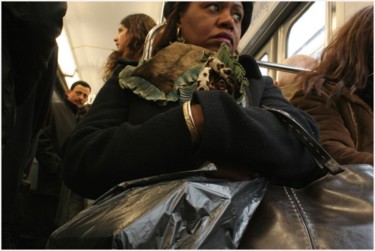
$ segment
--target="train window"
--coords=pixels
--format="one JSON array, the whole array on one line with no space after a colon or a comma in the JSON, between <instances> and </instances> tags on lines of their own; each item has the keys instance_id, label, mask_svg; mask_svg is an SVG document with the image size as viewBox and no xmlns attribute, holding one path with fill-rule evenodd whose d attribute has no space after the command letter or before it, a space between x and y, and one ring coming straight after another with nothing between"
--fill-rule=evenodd
<instances>
[{"instance_id":1,"label":"train window","mask_svg":"<svg viewBox=\"0 0 375 251\"><path fill-rule=\"evenodd\" d=\"M325 15L326 13L325 8L326 4L325 1L316 1L291 27L287 41L287 58L296 54L306 54L315 57L319 56L320 52L324 46L325 36Z\"/></svg>"},{"instance_id":2,"label":"train window","mask_svg":"<svg viewBox=\"0 0 375 251\"><path fill-rule=\"evenodd\" d=\"M260 70L262 75L268 75L268 69L263 67L259 67ZM266 62L268 62L269 58L268 60L268 54L264 54L261 58L260 60Z\"/></svg>"},{"instance_id":3,"label":"train window","mask_svg":"<svg viewBox=\"0 0 375 251\"><path fill-rule=\"evenodd\" d=\"M76 64L74 59L68 38L64 29L63 29L60 35L56 40L59 46L58 59L59 66L64 77L65 81L69 88L76 81L80 79L79 74L78 76Z\"/></svg>"}]
</instances>

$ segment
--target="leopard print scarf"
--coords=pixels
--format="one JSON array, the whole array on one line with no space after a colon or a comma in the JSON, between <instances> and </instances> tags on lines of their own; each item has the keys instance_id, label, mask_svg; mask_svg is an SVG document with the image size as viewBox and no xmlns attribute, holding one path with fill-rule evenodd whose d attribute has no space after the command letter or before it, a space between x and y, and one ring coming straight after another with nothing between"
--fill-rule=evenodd
<instances>
[{"instance_id":1,"label":"leopard print scarf","mask_svg":"<svg viewBox=\"0 0 375 251\"><path fill-rule=\"evenodd\" d=\"M190 100L194 91L222 90L230 94L241 106L247 106L247 102L243 90L244 86L249 84L245 75L245 71L234 56L230 55L227 47L224 43L216 53L197 46L175 42L161 51L151 59L136 67L128 66L119 74L119 83L121 87L130 89L136 94L148 100L152 100L163 106L168 102L185 102Z\"/></svg>"}]
</instances>

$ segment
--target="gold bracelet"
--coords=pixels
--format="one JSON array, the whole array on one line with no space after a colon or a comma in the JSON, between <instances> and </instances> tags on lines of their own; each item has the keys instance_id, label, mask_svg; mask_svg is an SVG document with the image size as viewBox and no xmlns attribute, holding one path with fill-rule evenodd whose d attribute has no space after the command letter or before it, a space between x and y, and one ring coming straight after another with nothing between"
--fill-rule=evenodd
<instances>
[{"instance_id":1,"label":"gold bracelet","mask_svg":"<svg viewBox=\"0 0 375 251\"><path fill-rule=\"evenodd\" d=\"M190 103L190 101L183 103L183 112L185 121L190 133L192 142L195 143L197 143L198 142L200 137L195 125L192 115Z\"/></svg>"}]
</instances>

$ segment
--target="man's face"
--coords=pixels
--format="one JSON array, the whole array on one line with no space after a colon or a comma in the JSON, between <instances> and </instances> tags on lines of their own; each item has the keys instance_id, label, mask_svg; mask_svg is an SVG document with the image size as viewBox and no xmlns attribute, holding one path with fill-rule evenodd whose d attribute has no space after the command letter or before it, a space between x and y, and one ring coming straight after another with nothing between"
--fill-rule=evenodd
<instances>
[{"instance_id":1,"label":"man's face","mask_svg":"<svg viewBox=\"0 0 375 251\"><path fill-rule=\"evenodd\" d=\"M79 108L83 107L84 105L87 101L91 91L90 90L90 89L81 85L77 85L73 90L69 90L66 92L67 98L70 102L74 104Z\"/></svg>"}]
</instances>

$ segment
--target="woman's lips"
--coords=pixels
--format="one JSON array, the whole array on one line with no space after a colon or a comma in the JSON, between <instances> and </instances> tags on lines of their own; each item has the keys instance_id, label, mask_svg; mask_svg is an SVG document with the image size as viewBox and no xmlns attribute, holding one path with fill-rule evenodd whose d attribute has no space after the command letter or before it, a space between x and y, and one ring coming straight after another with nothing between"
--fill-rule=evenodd
<instances>
[{"instance_id":1,"label":"woman's lips","mask_svg":"<svg viewBox=\"0 0 375 251\"><path fill-rule=\"evenodd\" d=\"M233 36L230 34L222 32L223 33L220 33L214 36L214 38L231 46L233 45Z\"/></svg>"},{"instance_id":2,"label":"woman's lips","mask_svg":"<svg viewBox=\"0 0 375 251\"><path fill-rule=\"evenodd\" d=\"M232 45L232 42L230 38L224 37L216 37L216 39L220 40L220 41L225 43L229 45Z\"/></svg>"}]
</instances>

